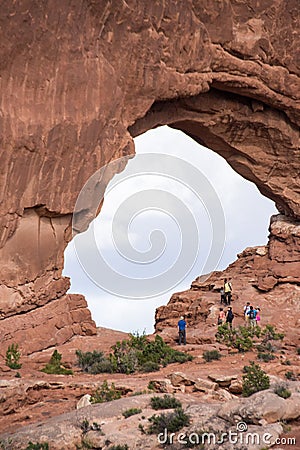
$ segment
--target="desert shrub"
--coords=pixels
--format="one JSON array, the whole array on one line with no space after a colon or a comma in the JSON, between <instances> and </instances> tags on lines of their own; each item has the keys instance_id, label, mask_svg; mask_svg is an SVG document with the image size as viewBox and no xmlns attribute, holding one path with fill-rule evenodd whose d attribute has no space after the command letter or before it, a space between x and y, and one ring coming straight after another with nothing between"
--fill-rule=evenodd
<instances>
[{"instance_id":1,"label":"desert shrub","mask_svg":"<svg viewBox=\"0 0 300 450\"><path fill-rule=\"evenodd\" d=\"M8 347L6 353L6 365L10 368L16 370L21 368L22 366L23 365L19 363L21 355L18 344L17 344L14 343L9 346Z\"/></svg>"},{"instance_id":2,"label":"desert shrub","mask_svg":"<svg viewBox=\"0 0 300 450\"><path fill-rule=\"evenodd\" d=\"M162 397L156 396L151 398L150 401L151 407L155 410L163 409L182 408L182 406L181 402L174 397L167 394L166 394Z\"/></svg>"},{"instance_id":3,"label":"desert shrub","mask_svg":"<svg viewBox=\"0 0 300 450\"><path fill-rule=\"evenodd\" d=\"M270 380L267 374L261 369L259 365L258 365L253 362L251 362L250 366L245 366L244 369L245 375L243 375L243 387L242 392L243 396L248 397L256 392L264 390L270 388Z\"/></svg>"},{"instance_id":4,"label":"desert shrub","mask_svg":"<svg viewBox=\"0 0 300 450\"><path fill-rule=\"evenodd\" d=\"M265 340L283 340L284 336L284 334L282 333L278 333L276 330L275 326L267 324L265 327L262 331L262 336L263 336Z\"/></svg>"},{"instance_id":5,"label":"desert shrub","mask_svg":"<svg viewBox=\"0 0 300 450\"><path fill-rule=\"evenodd\" d=\"M148 387L147 385L148 390L153 391L155 391L155 383L152 379L150 382L149 380Z\"/></svg>"},{"instance_id":6,"label":"desert shrub","mask_svg":"<svg viewBox=\"0 0 300 450\"><path fill-rule=\"evenodd\" d=\"M264 353L267 352L271 352L273 353L276 349L271 343L271 342L263 340L263 342L258 345L257 344L256 350L257 348L258 352Z\"/></svg>"},{"instance_id":7,"label":"desert shrub","mask_svg":"<svg viewBox=\"0 0 300 450\"><path fill-rule=\"evenodd\" d=\"M142 365L140 370L145 373L149 373L151 372L158 371L160 368L159 364L155 362L151 361L147 361Z\"/></svg>"},{"instance_id":8,"label":"desert shrub","mask_svg":"<svg viewBox=\"0 0 300 450\"><path fill-rule=\"evenodd\" d=\"M62 366L61 360L62 358L62 354L61 354L55 349L50 359L50 361L41 371L48 374L53 374L72 375L73 371Z\"/></svg>"},{"instance_id":9,"label":"desert shrub","mask_svg":"<svg viewBox=\"0 0 300 450\"><path fill-rule=\"evenodd\" d=\"M49 450L49 444L45 442L46 443L35 443L35 444L30 441L27 446L25 450Z\"/></svg>"},{"instance_id":10,"label":"desert shrub","mask_svg":"<svg viewBox=\"0 0 300 450\"><path fill-rule=\"evenodd\" d=\"M258 359L264 362L268 362L275 359L275 356L271 353L258 353Z\"/></svg>"},{"instance_id":11,"label":"desert shrub","mask_svg":"<svg viewBox=\"0 0 300 450\"><path fill-rule=\"evenodd\" d=\"M210 351L205 351L203 354L203 358L204 358L206 362L210 362L214 360L219 360L221 358L221 354L217 350L214 350Z\"/></svg>"},{"instance_id":12,"label":"desert shrub","mask_svg":"<svg viewBox=\"0 0 300 450\"><path fill-rule=\"evenodd\" d=\"M291 361L290 360L286 360L282 362L282 365L286 365L290 366L291 365Z\"/></svg>"},{"instance_id":13,"label":"desert shrub","mask_svg":"<svg viewBox=\"0 0 300 450\"><path fill-rule=\"evenodd\" d=\"M155 415L151 416L148 420L150 421L150 425L147 431L148 434L155 434L162 433L166 429L168 433L177 432L182 428L189 425L190 419L188 415L180 407L173 412L167 414Z\"/></svg>"},{"instance_id":14,"label":"desert shrub","mask_svg":"<svg viewBox=\"0 0 300 450\"><path fill-rule=\"evenodd\" d=\"M113 382L110 387L107 382L108 381L104 380L101 386L95 390L91 397L91 403L102 403L107 402L121 398L121 394L119 390L117 390Z\"/></svg>"},{"instance_id":15,"label":"desert shrub","mask_svg":"<svg viewBox=\"0 0 300 450\"><path fill-rule=\"evenodd\" d=\"M78 364L81 369L85 372L93 374L104 373L113 373L113 368L110 361L103 355L103 352L99 352L95 350L91 352L83 352L80 350L76 350L76 355L78 360Z\"/></svg>"},{"instance_id":16,"label":"desert shrub","mask_svg":"<svg viewBox=\"0 0 300 450\"><path fill-rule=\"evenodd\" d=\"M118 444L120 445L116 445L110 446L108 450L129 450L129 448L127 444Z\"/></svg>"},{"instance_id":17,"label":"desert shrub","mask_svg":"<svg viewBox=\"0 0 300 450\"><path fill-rule=\"evenodd\" d=\"M127 410L122 413L122 415L126 418L130 417L130 416L138 414L142 412L142 409L138 408L131 408Z\"/></svg>"},{"instance_id":18,"label":"desert shrub","mask_svg":"<svg viewBox=\"0 0 300 450\"><path fill-rule=\"evenodd\" d=\"M287 389L286 385L283 384L279 384L274 387L274 392L279 396L285 399L289 398L291 396L291 392Z\"/></svg>"},{"instance_id":19,"label":"desert shrub","mask_svg":"<svg viewBox=\"0 0 300 450\"><path fill-rule=\"evenodd\" d=\"M296 381L296 377L293 371L289 371L285 373L285 377L289 380L294 381Z\"/></svg>"},{"instance_id":20,"label":"desert shrub","mask_svg":"<svg viewBox=\"0 0 300 450\"><path fill-rule=\"evenodd\" d=\"M194 359L191 355L173 349L165 343L161 337L157 335L154 341L149 341L144 333L140 335L137 333L135 334L130 334L128 339L116 342L111 348L111 352L108 357L105 357L102 352L92 351L94 352L83 352L77 349L76 353L78 360L78 365L86 372L94 374L101 373L121 373L130 374L138 371L143 372L150 372L159 370L161 365L165 366L173 362L182 363Z\"/></svg>"},{"instance_id":21,"label":"desert shrub","mask_svg":"<svg viewBox=\"0 0 300 450\"><path fill-rule=\"evenodd\" d=\"M192 360L192 356L174 349L167 345L159 335L156 335L154 341L149 341L145 335L131 334L128 340L118 341L112 348L112 352L110 355L110 360L115 372L130 374L136 371L143 371L145 367L157 368L161 365L165 366L175 362L181 363Z\"/></svg>"},{"instance_id":22,"label":"desert shrub","mask_svg":"<svg viewBox=\"0 0 300 450\"><path fill-rule=\"evenodd\" d=\"M16 372L15 377L16 378L21 378L21 376L20 372Z\"/></svg>"},{"instance_id":23,"label":"desert shrub","mask_svg":"<svg viewBox=\"0 0 300 450\"><path fill-rule=\"evenodd\" d=\"M252 339L255 335L256 329L248 328L249 327L239 326L238 328L232 329L228 328L227 324L219 326L216 335L216 339L217 341L226 345L230 347L238 349L241 352L245 352L249 350L253 347L253 343Z\"/></svg>"}]
</instances>

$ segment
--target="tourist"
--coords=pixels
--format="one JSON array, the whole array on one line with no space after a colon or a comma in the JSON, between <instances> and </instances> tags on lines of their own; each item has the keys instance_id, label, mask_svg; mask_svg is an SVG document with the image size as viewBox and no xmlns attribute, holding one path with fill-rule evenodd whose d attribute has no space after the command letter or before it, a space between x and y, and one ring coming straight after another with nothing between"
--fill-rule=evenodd
<instances>
[{"instance_id":1,"label":"tourist","mask_svg":"<svg viewBox=\"0 0 300 450\"><path fill-rule=\"evenodd\" d=\"M247 302L245 306L244 307L244 317L246 326L250 325L249 324L249 318L248 313L250 309L250 302Z\"/></svg>"},{"instance_id":2,"label":"tourist","mask_svg":"<svg viewBox=\"0 0 300 450\"><path fill-rule=\"evenodd\" d=\"M223 309L224 308L220 308L219 310L218 321L218 326L223 325L225 323L226 317L225 313Z\"/></svg>"},{"instance_id":3,"label":"tourist","mask_svg":"<svg viewBox=\"0 0 300 450\"><path fill-rule=\"evenodd\" d=\"M228 278L225 278L224 281L224 287L225 303L226 305L230 305L232 296L232 286L231 282L226 279Z\"/></svg>"},{"instance_id":4,"label":"tourist","mask_svg":"<svg viewBox=\"0 0 300 450\"><path fill-rule=\"evenodd\" d=\"M221 295L220 299L220 303L222 304L224 303L225 305L225 294L223 286L220 290L220 295Z\"/></svg>"},{"instance_id":5,"label":"tourist","mask_svg":"<svg viewBox=\"0 0 300 450\"><path fill-rule=\"evenodd\" d=\"M234 317L233 310L232 312L232 307L228 307L227 313L226 316L226 323L228 323L231 330L232 330L232 324Z\"/></svg>"},{"instance_id":6,"label":"tourist","mask_svg":"<svg viewBox=\"0 0 300 450\"><path fill-rule=\"evenodd\" d=\"M247 314L249 317L250 328L251 327L255 327L256 323L256 309L255 311L252 305L250 305L250 308Z\"/></svg>"},{"instance_id":7,"label":"tourist","mask_svg":"<svg viewBox=\"0 0 300 450\"><path fill-rule=\"evenodd\" d=\"M184 346L185 344L186 346L186 323L183 316L181 316L179 322L178 320L178 325L179 341L179 345L181 345L183 341Z\"/></svg>"},{"instance_id":8,"label":"tourist","mask_svg":"<svg viewBox=\"0 0 300 450\"><path fill-rule=\"evenodd\" d=\"M255 318L256 322L256 326L259 326L259 323L261 319L260 311L261 311L259 307L257 307L256 310L256 316Z\"/></svg>"}]
</instances>

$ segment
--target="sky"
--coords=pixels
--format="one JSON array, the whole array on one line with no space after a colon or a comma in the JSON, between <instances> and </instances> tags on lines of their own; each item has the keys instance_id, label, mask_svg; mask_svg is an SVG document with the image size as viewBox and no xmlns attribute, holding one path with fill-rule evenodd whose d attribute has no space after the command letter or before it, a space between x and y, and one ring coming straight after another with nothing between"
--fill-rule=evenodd
<instances>
[{"instance_id":1,"label":"sky","mask_svg":"<svg viewBox=\"0 0 300 450\"><path fill-rule=\"evenodd\" d=\"M78 235L69 243L65 252L64 275L71 278L70 293L81 293L85 296L93 318L98 326L130 332L153 333L155 308L167 303L173 293L188 289L195 277L213 270L222 270L235 260L237 255L247 247L267 244L270 215L278 213L272 201L262 196L254 184L244 179L233 170L221 156L197 143L180 131L164 126L147 132L135 139L136 157L130 160L122 173L115 176L106 188L103 207L86 232Z\"/></svg>"}]
</instances>

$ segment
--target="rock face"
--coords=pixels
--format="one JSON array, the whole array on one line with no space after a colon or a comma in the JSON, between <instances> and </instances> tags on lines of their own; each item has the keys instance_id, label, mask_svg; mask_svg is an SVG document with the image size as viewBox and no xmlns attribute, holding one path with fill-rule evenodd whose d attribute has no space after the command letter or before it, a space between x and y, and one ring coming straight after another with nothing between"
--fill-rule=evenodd
<instances>
[{"instance_id":1,"label":"rock face","mask_svg":"<svg viewBox=\"0 0 300 450\"><path fill-rule=\"evenodd\" d=\"M47 344L40 334L41 324L47 322L47 332L51 337L53 345L77 333L94 333L95 325L82 299L66 294L69 284L62 276L64 250L71 237L71 220L77 196L87 179L99 168L109 161L134 152L133 137L155 126L166 124L179 129L223 156L236 171L256 184L262 193L275 201L281 213L289 217L283 240L279 238L273 248L270 242L269 256L277 264L267 267L268 276L261 274L257 287L266 291L273 286L280 291L282 285L275 282L277 276L286 283L290 273L286 268L292 269L294 280L298 280L295 268L298 260L299 236L292 234L300 219L299 160L299 37L294 31L299 27L298 0L269 0L258 5L255 0L209 2L196 0L155 2L133 1L128 2L80 0L71 4L65 0L40 3L34 0L3 1L0 16L0 142L1 152L0 267L1 349L27 330L35 329L34 346L28 342L23 350L28 353L45 348ZM61 314L51 314L57 304Z\"/></svg>"}]
</instances>

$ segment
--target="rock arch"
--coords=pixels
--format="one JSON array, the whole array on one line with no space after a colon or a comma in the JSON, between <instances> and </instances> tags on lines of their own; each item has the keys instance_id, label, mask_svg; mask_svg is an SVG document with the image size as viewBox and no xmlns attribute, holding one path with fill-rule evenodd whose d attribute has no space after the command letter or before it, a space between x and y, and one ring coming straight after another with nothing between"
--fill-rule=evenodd
<instances>
[{"instance_id":1,"label":"rock arch","mask_svg":"<svg viewBox=\"0 0 300 450\"><path fill-rule=\"evenodd\" d=\"M218 152L242 175L255 183L263 194L275 200L279 209L297 229L300 216L299 160L299 36L293 31L299 29L298 0L268 0L262 4L254 0L223 0L211 6L211 2L201 0L145 2L141 0L115 1L80 0L70 5L68 1L4 0L0 15L0 75L1 97L0 110L1 182L0 251L1 271L0 298L2 347L12 340L22 342L23 352L28 353L66 341L75 334L95 333L95 328L83 297L66 294L70 282L62 276L64 249L71 237L70 226L75 201L82 186L95 170L114 158L134 153L133 136L160 124L169 124L185 132L200 142ZM295 254L299 236L287 226L288 254Z\"/></svg>"}]
</instances>

